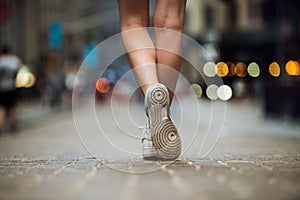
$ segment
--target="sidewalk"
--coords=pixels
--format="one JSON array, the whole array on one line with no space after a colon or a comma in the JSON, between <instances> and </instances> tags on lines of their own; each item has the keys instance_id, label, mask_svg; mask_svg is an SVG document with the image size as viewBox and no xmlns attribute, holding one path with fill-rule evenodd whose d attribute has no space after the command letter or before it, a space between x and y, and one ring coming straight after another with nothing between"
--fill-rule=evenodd
<instances>
[{"instance_id":1,"label":"sidewalk","mask_svg":"<svg viewBox=\"0 0 300 200\"><path fill-rule=\"evenodd\" d=\"M128 199L132 200L139 199L147 200L158 199L229 199L300 199L300 186L299 182L300 174L300 158L299 127L293 124L261 121L259 109L248 103L239 104L235 102L227 104L227 118L223 131L223 136L210 154L204 158L200 158L195 154L184 155L178 160L173 163L157 162L145 162L137 155L131 157L124 155L109 145L106 138L102 136L101 141L93 136L94 129L91 125L91 113L82 108L78 121L83 122L77 128L80 132L79 136L76 130L71 109L63 112L36 115L42 123L36 124L31 122L29 126L16 135L6 135L0 138L0 199ZM114 130L114 125L109 116L110 110L108 105L99 105L95 113L106 117L99 118L105 130ZM140 146L132 146L140 141L128 141L113 131L108 136L112 139L119 138L118 144L131 150L139 150ZM87 143L90 150L98 151L97 159L93 158L83 147L82 140ZM208 106L207 102L202 102L200 106L203 113L207 112ZM141 107L137 106L130 109L133 117ZM132 131L132 133L138 132L128 125L118 124ZM120 119L125 123L127 119L122 119L123 114L119 114ZM206 124L204 119L200 127L205 128ZM129 172L147 172L138 174ZM35 115L31 118L35 122Z\"/></svg>"}]
</instances>

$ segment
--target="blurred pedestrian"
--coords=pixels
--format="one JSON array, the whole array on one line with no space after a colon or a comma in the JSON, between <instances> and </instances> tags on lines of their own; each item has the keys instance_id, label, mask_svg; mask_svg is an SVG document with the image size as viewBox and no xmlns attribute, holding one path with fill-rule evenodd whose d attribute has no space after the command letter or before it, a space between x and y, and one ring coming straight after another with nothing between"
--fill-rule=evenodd
<instances>
[{"instance_id":1,"label":"blurred pedestrian","mask_svg":"<svg viewBox=\"0 0 300 200\"><path fill-rule=\"evenodd\" d=\"M79 80L76 81L76 75L78 70L80 66L80 62L76 59L69 59L71 60L67 60L64 65L65 69L64 85L66 90L67 96L67 101L68 105L71 105L72 103L72 99L73 91L74 89L79 90ZM79 79L79 75L77 78L77 79Z\"/></svg>"},{"instance_id":2,"label":"blurred pedestrian","mask_svg":"<svg viewBox=\"0 0 300 200\"><path fill-rule=\"evenodd\" d=\"M15 85L16 76L21 65L21 61L19 57L12 53L12 52L8 46L4 46L1 50L0 57L0 132L4 131L5 125L6 116L8 114L10 127L11 131L15 131L17 128L17 115L16 111L17 95L17 91Z\"/></svg>"},{"instance_id":3,"label":"blurred pedestrian","mask_svg":"<svg viewBox=\"0 0 300 200\"><path fill-rule=\"evenodd\" d=\"M173 92L175 89L181 65L181 57L177 54L180 54L182 45L182 34L184 22L186 4L186 0L156 0L155 4L153 20L155 42L153 42L149 33L150 20L149 7L149 0L118 0L120 21L123 44L127 53L128 58L138 83L145 97L145 108L148 121L144 130L145 134L142 141L143 147L143 158L149 160L174 160L181 154L181 141L176 127L170 117L170 107L173 97Z\"/></svg>"}]
</instances>

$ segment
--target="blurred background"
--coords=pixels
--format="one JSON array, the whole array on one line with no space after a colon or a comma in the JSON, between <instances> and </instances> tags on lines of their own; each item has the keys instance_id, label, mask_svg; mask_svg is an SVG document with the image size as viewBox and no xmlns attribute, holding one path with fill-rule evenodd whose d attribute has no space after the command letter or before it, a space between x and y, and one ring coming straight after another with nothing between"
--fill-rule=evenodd
<instances>
[{"instance_id":1,"label":"blurred background","mask_svg":"<svg viewBox=\"0 0 300 200\"><path fill-rule=\"evenodd\" d=\"M235 104L241 104L247 101L254 107L260 109L265 118L280 119L288 120L292 123L299 123L300 111L300 18L299 10L300 6L299 0L188 0L185 27L185 33L204 47L216 64L215 70L204 72L208 77L218 76L222 77L224 84L229 86L229 95L225 95L224 99ZM117 1L93 0L0 0L0 44L10 46L14 53L21 59L23 64L17 80L19 106L21 111L33 105L36 107L30 112L38 112L37 107L41 104L41 110L50 109L70 109L72 91L75 76L85 56L100 42L120 32L117 5ZM208 86L202 83L201 77L195 76L192 67L185 67L186 74L193 83L197 84L195 88L203 94L201 98L214 100L219 98L212 94ZM125 57L116 62L104 75L113 85L129 68ZM100 102L105 101L106 90L102 93L97 93ZM156 1L151 1L152 9ZM189 64L183 61L183 65Z\"/></svg>"}]
</instances>

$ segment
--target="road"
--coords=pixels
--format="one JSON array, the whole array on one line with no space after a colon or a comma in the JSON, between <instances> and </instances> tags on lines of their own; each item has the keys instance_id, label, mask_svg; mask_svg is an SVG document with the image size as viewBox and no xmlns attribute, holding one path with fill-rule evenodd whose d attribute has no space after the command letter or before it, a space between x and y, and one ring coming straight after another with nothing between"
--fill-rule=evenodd
<instances>
[{"instance_id":1,"label":"road","mask_svg":"<svg viewBox=\"0 0 300 200\"><path fill-rule=\"evenodd\" d=\"M27 107L23 109L21 130L16 134L6 134L0 137L0 199L126 199L130 200L143 199L199 199L203 200L218 199L300 199L300 154L299 125L286 121L269 121L262 118L259 106L248 101L242 102L227 102L224 124L221 129L212 129L216 134L211 136L212 141L218 140L217 144L207 156L203 156L214 143L208 139L205 145L201 143L203 137L196 138L190 146L188 140L194 136L193 121L187 117L179 119L174 118L175 123L181 120L185 123L179 128L185 130L184 124L189 124L187 129L189 133L182 137L185 151L179 159L173 162L155 162L143 161L139 153L140 149L140 141L133 137L139 137L136 127L145 119L139 115L142 105L124 107L121 103L113 106L117 113L111 116L114 112L109 103L104 103L93 108L95 112L84 106L74 110L68 109L61 111L37 114L30 118L36 109L43 110L43 107ZM199 106L201 112L199 132L207 133L217 123L207 119L212 105L202 100ZM195 107L188 102L182 107L191 113ZM121 134L114 128L121 128L125 134L128 130L133 135ZM185 112L176 110L172 113L180 112L181 116L185 116ZM98 120L97 126L93 122L94 115ZM100 127L103 134L99 134L99 130L93 125ZM137 123L127 123L128 119Z\"/></svg>"}]
</instances>

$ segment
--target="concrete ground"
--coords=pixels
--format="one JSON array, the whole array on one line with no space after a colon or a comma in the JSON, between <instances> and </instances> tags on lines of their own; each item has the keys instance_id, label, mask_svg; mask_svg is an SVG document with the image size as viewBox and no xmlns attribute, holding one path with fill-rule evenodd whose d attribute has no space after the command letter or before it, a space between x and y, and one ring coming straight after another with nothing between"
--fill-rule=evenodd
<instances>
[{"instance_id":1,"label":"concrete ground","mask_svg":"<svg viewBox=\"0 0 300 200\"><path fill-rule=\"evenodd\" d=\"M133 139L139 131L132 126L127 121L130 117L132 121L139 123L145 119L139 116L142 105L130 106L129 113L129 118L122 114L125 108L122 104L115 105L116 113L111 117L112 110L109 103L97 106L94 113L85 107L81 107L73 112L69 109L46 112L44 107L28 105L21 109L20 122L21 130L16 134L6 133L0 137L0 199L124 199L128 200L143 199L199 199L203 200L216 199L274 199L300 199L300 126L287 120L281 121L269 121L263 119L259 106L247 101L239 102L231 101L226 106L226 115L223 127L215 136L213 132L220 129L213 129L211 136L205 138L205 134L218 123L206 119L209 117L200 117L199 130L193 144L189 147L189 139L193 137L193 124L197 123L186 116L184 112L180 110L184 124L179 129L188 130L183 136L183 149L187 149L179 159L174 162L155 162L143 161L139 153L140 149L140 140ZM211 109L209 102L201 101L199 107L202 116L208 116ZM95 116L98 120L98 125L106 135L99 134L99 130L95 130L92 120ZM195 112L193 104L186 102L185 109L191 113ZM134 135L129 136L125 134L120 135L116 128L121 128L124 132L128 131ZM209 150L217 139L217 144L213 150ZM207 138L206 145L200 142ZM181 121L175 117L174 121ZM188 123L188 127L183 126Z\"/></svg>"}]
</instances>

